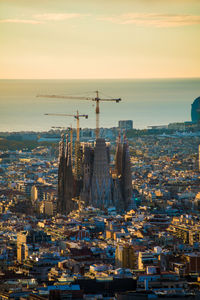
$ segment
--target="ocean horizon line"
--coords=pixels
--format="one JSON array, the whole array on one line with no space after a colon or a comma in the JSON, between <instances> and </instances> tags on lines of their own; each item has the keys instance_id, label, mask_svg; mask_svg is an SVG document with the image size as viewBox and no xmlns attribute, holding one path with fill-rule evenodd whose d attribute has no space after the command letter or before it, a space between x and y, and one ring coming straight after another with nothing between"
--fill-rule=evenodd
<instances>
[{"instance_id":1,"label":"ocean horizon line","mask_svg":"<svg viewBox=\"0 0 200 300\"><path fill-rule=\"evenodd\" d=\"M199 77L132 77L128 78L124 77L120 78L83 78L0 78L0 80L37 80L195 80L195 79L199 80L200 79L200 75Z\"/></svg>"}]
</instances>

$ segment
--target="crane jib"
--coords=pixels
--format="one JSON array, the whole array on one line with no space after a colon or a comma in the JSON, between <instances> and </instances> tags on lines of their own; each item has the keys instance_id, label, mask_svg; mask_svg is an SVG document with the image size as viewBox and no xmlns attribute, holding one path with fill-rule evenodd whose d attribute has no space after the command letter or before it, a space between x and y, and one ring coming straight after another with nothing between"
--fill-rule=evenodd
<instances>
[{"instance_id":1,"label":"crane jib","mask_svg":"<svg viewBox=\"0 0 200 300\"><path fill-rule=\"evenodd\" d=\"M99 95L99 91L96 91L96 97L89 97L77 96L73 96L55 95L49 95L45 94L41 95L42 94L37 95L37 97L50 98L67 99L86 100L95 101L96 103L96 138L100 137L99 136L99 122L100 106L100 102L104 102L102 101L109 102L114 102L118 103L123 99L119 98L100 98ZM48 115L52 115L69 116L73 116L77 121L77 140L79 140L79 117L85 117L87 120L88 116L89 115L79 115L77 110L77 114L76 115L58 114L45 114Z\"/></svg>"}]
</instances>

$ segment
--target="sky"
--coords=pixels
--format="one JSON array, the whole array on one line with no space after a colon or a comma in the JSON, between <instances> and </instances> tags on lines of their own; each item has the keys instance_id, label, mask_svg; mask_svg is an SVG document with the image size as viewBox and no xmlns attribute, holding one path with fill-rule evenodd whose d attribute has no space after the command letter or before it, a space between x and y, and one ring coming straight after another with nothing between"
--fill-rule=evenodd
<instances>
[{"instance_id":1,"label":"sky","mask_svg":"<svg viewBox=\"0 0 200 300\"><path fill-rule=\"evenodd\" d=\"M200 0L55 0L0 0L0 79L60 79L117 78L189 78L200 77Z\"/></svg>"}]
</instances>

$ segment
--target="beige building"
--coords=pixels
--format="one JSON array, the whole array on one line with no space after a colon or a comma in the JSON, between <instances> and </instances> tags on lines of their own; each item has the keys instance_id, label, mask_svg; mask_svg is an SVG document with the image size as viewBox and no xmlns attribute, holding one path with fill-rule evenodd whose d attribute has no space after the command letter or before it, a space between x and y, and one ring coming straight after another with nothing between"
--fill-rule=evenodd
<instances>
[{"instance_id":1,"label":"beige building","mask_svg":"<svg viewBox=\"0 0 200 300\"><path fill-rule=\"evenodd\" d=\"M133 246L128 244L118 244L116 248L115 257L115 263L117 267L134 269L135 268L136 260L135 252Z\"/></svg>"},{"instance_id":2,"label":"beige building","mask_svg":"<svg viewBox=\"0 0 200 300\"><path fill-rule=\"evenodd\" d=\"M36 186L34 186L36 185L32 186L31 191L31 202L34 204L38 198L38 190Z\"/></svg>"},{"instance_id":3,"label":"beige building","mask_svg":"<svg viewBox=\"0 0 200 300\"><path fill-rule=\"evenodd\" d=\"M139 252L138 259L138 269L142 270L146 269L147 266L153 266L158 265L158 255L156 253L150 252Z\"/></svg>"},{"instance_id":4,"label":"beige building","mask_svg":"<svg viewBox=\"0 0 200 300\"><path fill-rule=\"evenodd\" d=\"M23 231L18 233L17 236L17 259L20 263L21 262L27 258L34 250L36 245L38 245L44 242L49 242L51 239L51 237L44 232L40 230L40 231L31 230L29 231Z\"/></svg>"}]
</instances>

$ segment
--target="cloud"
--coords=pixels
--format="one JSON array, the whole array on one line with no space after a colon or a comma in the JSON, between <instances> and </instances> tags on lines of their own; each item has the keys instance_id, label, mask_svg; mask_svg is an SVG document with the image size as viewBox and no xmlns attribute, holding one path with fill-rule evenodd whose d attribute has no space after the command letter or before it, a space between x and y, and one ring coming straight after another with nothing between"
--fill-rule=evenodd
<instances>
[{"instance_id":1,"label":"cloud","mask_svg":"<svg viewBox=\"0 0 200 300\"><path fill-rule=\"evenodd\" d=\"M0 23L16 23L31 24L35 25L39 24L43 24L50 21L62 21L71 19L80 18L85 16L89 16L90 15L75 13L46 13L42 14L37 14L33 15L31 19L2 19L1 18Z\"/></svg>"},{"instance_id":2,"label":"cloud","mask_svg":"<svg viewBox=\"0 0 200 300\"><path fill-rule=\"evenodd\" d=\"M77 13L46 13L42 14L38 14L34 15L34 18L45 21L61 21L69 19L79 18L80 17L85 16L85 15Z\"/></svg>"},{"instance_id":3,"label":"cloud","mask_svg":"<svg viewBox=\"0 0 200 300\"><path fill-rule=\"evenodd\" d=\"M125 25L132 24L139 26L144 26L163 27L176 27L185 26L196 25L200 25L200 16L196 15L188 15L182 14L178 15L170 14L164 14L142 13L128 13L126 14L122 14L117 16L105 17L98 18L98 20L111 22L113 23Z\"/></svg>"},{"instance_id":4,"label":"cloud","mask_svg":"<svg viewBox=\"0 0 200 300\"><path fill-rule=\"evenodd\" d=\"M176 27L196 25L200 25L200 16L196 15L178 14L166 14L144 13L128 13L124 14L110 16L98 17L97 20L110 22L112 23L124 25L149 26L156 27ZM16 23L31 24L35 25L40 24L44 24L48 22L54 22L80 18L90 16L89 14L71 13L44 13L42 14L38 14L32 15L31 19L20 19L22 18L14 19L4 19L0 20L0 23Z\"/></svg>"},{"instance_id":5,"label":"cloud","mask_svg":"<svg viewBox=\"0 0 200 300\"><path fill-rule=\"evenodd\" d=\"M44 23L44 22L36 20L30 19L2 19L1 21L0 19L0 23L16 23L31 24L35 24L33 25L37 24L41 24Z\"/></svg>"}]
</instances>

